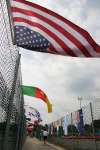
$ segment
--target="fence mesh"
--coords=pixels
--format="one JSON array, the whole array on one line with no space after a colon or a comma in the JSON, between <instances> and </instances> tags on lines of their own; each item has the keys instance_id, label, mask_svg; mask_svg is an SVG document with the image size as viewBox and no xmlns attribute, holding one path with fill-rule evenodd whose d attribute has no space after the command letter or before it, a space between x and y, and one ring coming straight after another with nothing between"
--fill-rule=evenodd
<instances>
[{"instance_id":1,"label":"fence mesh","mask_svg":"<svg viewBox=\"0 0 100 150\"><path fill-rule=\"evenodd\" d=\"M12 28L11 30L9 19L7 6L8 1L4 0L0 0L0 150L19 150L22 148L23 138L24 140L25 121L23 105L23 97L21 93L20 87L21 83L21 71L19 55L17 47L13 45L11 33Z\"/></svg>"}]
</instances>

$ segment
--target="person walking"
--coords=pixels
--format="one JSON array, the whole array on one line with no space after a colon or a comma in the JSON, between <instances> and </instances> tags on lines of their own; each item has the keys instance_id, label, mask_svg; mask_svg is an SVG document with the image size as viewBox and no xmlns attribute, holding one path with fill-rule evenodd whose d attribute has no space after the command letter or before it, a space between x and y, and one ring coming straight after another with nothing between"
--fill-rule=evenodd
<instances>
[{"instance_id":1,"label":"person walking","mask_svg":"<svg viewBox=\"0 0 100 150\"><path fill-rule=\"evenodd\" d=\"M43 136L44 144L46 144L48 135L48 133L46 129L44 129L43 132Z\"/></svg>"}]
</instances>

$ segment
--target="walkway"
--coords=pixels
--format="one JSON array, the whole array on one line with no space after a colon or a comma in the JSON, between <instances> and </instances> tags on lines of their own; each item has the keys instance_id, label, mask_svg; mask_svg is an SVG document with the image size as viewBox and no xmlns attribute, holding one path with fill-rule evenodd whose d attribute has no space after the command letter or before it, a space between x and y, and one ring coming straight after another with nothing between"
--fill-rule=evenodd
<instances>
[{"instance_id":1,"label":"walkway","mask_svg":"<svg viewBox=\"0 0 100 150\"><path fill-rule=\"evenodd\" d=\"M28 137L23 147L23 150L66 150L64 149L59 147L52 144L48 143L44 145L43 142L42 140L42 142L35 138L30 138Z\"/></svg>"}]
</instances>

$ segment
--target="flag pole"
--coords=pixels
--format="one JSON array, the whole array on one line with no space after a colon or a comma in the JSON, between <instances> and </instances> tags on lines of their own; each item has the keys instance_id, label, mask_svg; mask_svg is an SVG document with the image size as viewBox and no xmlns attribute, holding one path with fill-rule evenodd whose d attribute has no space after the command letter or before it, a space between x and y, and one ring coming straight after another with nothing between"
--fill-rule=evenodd
<instances>
[{"instance_id":1,"label":"flag pole","mask_svg":"<svg viewBox=\"0 0 100 150\"><path fill-rule=\"evenodd\" d=\"M15 46L16 42L15 44L14 32L14 29L13 22L11 9L11 5L10 0L6 0L6 3L8 12L9 22L11 34L12 42Z\"/></svg>"}]
</instances>

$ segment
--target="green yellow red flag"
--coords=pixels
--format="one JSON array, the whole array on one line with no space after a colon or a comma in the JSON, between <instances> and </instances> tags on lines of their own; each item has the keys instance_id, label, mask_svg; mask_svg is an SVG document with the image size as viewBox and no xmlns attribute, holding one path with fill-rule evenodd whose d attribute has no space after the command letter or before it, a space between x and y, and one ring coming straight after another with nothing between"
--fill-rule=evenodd
<instances>
[{"instance_id":1,"label":"green yellow red flag","mask_svg":"<svg viewBox=\"0 0 100 150\"><path fill-rule=\"evenodd\" d=\"M42 99L47 105L48 109L48 113L51 113L52 111L52 105L49 100L46 94L39 88L31 86L27 86L23 85L21 86L22 88L23 95L24 95L30 96Z\"/></svg>"}]
</instances>

